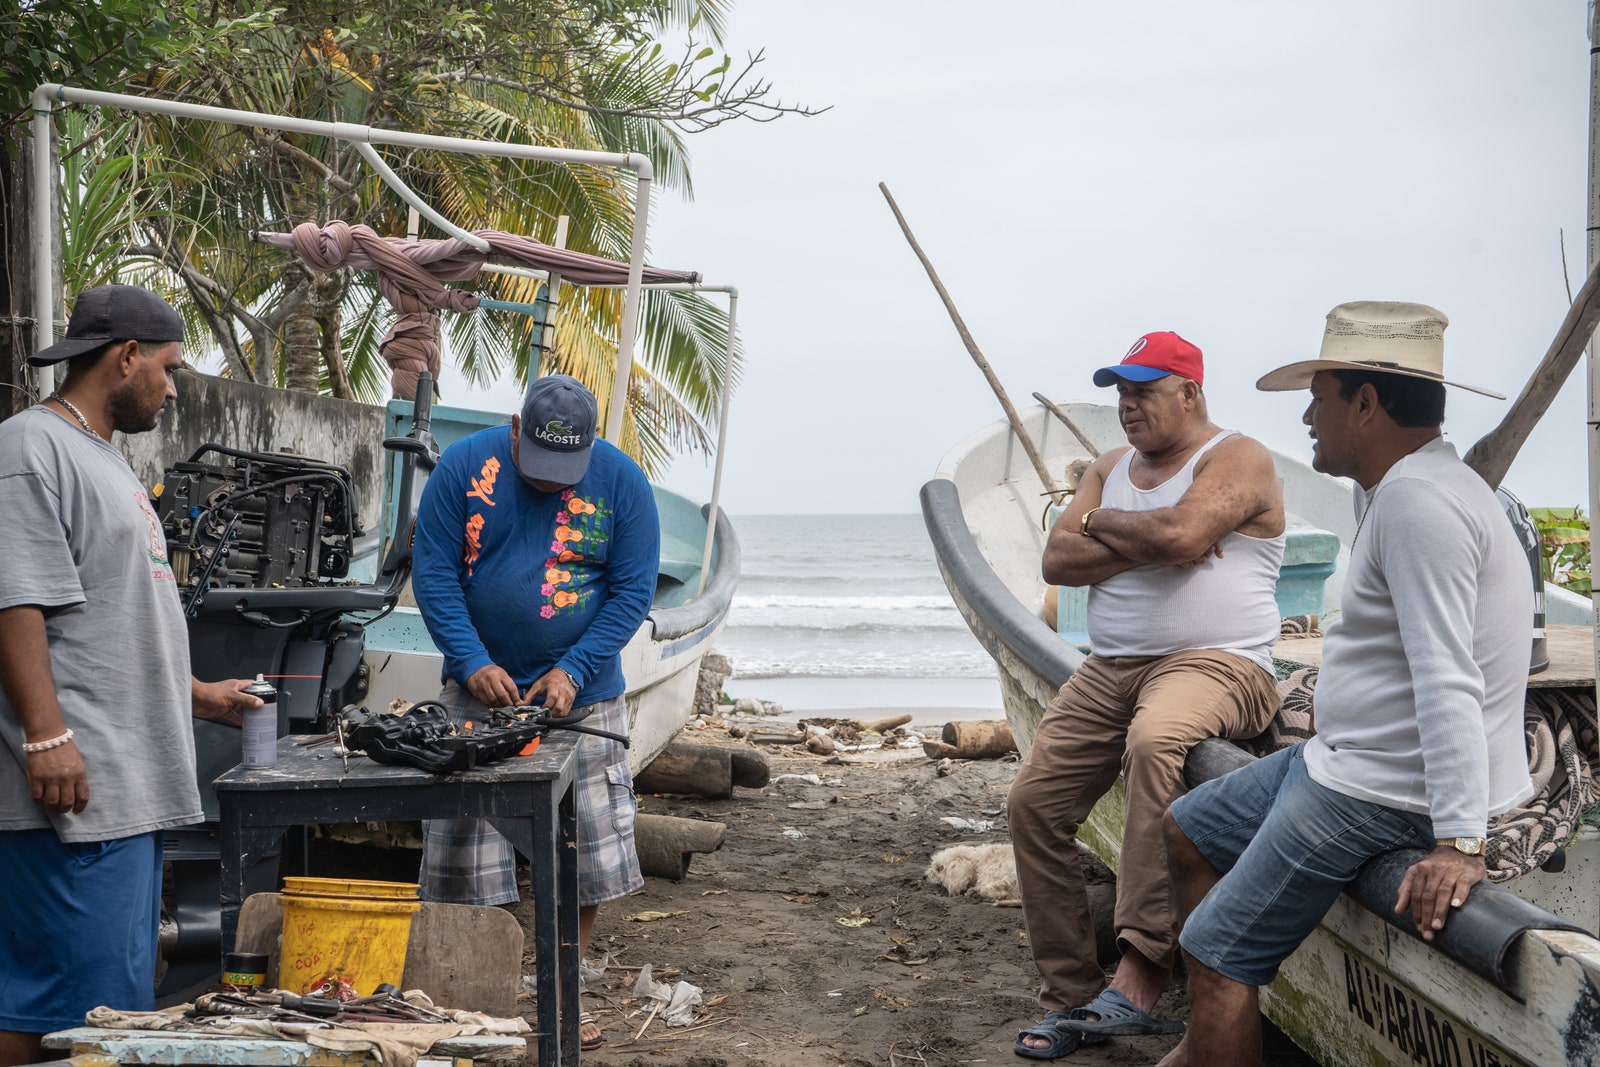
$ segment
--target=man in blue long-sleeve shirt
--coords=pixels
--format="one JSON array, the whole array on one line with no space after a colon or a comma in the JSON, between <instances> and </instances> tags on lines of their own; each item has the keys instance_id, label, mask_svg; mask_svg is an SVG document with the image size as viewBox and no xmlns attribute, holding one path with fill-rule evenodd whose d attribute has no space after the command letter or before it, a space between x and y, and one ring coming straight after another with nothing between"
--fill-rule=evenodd
<instances>
[{"instance_id":1,"label":"man in blue long-sleeve shirt","mask_svg":"<svg viewBox=\"0 0 1600 1067\"><path fill-rule=\"evenodd\" d=\"M610 443L596 439L597 405L593 394L573 377L552 374L534 381L510 427L492 427L465 438L446 450L422 497L416 528L412 588L424 622L443 657L441 701L459 718L480 718L491 708L542 702L555 716L592 705L591 724L614 732L627 732L620 653L648 614L658 574L659 526L652 490L638 465ZM579 745L576 787L579 846L580 951L586 951L600 904L635 891L643 885L633 841L636 806L625 748L616 742L585 735ZM423 899L453 903L500 904L518 900L512 848L482 819L427 822L421 878ZM579 1036L585 1050L602 1044L601 1032L585 1012Z\"/></svg>"}]
</instances>

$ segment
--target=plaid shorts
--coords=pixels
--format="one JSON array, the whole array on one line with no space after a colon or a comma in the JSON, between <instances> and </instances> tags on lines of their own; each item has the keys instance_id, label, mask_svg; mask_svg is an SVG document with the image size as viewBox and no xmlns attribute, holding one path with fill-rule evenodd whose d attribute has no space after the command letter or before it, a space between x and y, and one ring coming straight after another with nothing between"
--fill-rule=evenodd
<instances>
[{"instance_id":1,"label":"plaid shorts","mask_svg":"<svg viewBox=\"0 0 1600 1067\"><path fill-rule=\"evenodd\" d=\"M597 905L628 895L644 886L633 839L637 808L626 750L619 742L578 733L574 788L577 823L579 906ZM433 902L493 905L515 902L520 899L515 877L514 848L483 818L423 821L423 857L419 880L421 898ZM484 716L488 709L456 682L447 682L439 698L457 721ZM596 703L586 725L618 733L627 733L626 701L620 696Z\"/></svg>"}]
</instances>

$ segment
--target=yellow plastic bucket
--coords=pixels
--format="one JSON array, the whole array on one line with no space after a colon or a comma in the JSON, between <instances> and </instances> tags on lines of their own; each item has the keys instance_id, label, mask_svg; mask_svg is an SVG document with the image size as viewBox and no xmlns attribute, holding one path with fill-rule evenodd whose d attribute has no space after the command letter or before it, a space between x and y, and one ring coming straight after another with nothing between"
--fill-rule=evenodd
<instances>
[{"instance_id":1,"label":"yellow plastic bucket","mask_svg":"<svg viewBox=\"0 0 1600 1067\"><path fill-rule=\"evenodd\" d=\"M417 884L358 880L287 877L280 899L283 915L278 987L299 994L311 992L330 980L348 983L361 996L371 995L381 983L401 984L412 919L420 907Z\"/></svg>"}]
</instances>

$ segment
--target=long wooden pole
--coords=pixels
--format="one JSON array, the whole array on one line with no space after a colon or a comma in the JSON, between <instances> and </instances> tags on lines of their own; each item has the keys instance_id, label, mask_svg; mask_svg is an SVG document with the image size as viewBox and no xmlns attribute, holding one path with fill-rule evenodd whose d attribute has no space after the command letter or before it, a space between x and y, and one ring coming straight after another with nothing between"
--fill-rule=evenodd
<instances>
[{"instance_id":1,"label":"long wooden pole","mask_svg":"<svg viewBox=\"0 0 1600 1067\"><path fill-rule=\"evenodd\" d=\"M1067 414L1056 404L1040 392L1034 391L1032 396L1069 429L1088 453L1090 460L1098 458L1100 451L1088 438Z\"/></svg>"},{"instance_id":2,"label":"long wooden pole","mask_svg":"<svg viewBox=\"0 0 1600 1067\"><path fill-rule=\"evenodd\" d=\"M1470 448L1463 461L1480 474L1491 487L1499 487L1523 444L1546 411L1578 362L1600 322L1600 260L1597 260L1560 326L1547 352L1499 425Z\"/></svg>"},{"instance_id":3,"label":"long wooden pole","mask_svg":"<svg viewBox=\"0 0 1600 1067\"><path fill-rule=\"evenodd\" d=\"M880 182L879 186L912 249L922 264L973 359L985 377L1004 410L1013 431L1033 465L1044 487L1059 503L1065 492L1056 483L1021 421L1003 386L979 348L930 261L920 246L885 183Z\"/></svg>"}]
</instances>

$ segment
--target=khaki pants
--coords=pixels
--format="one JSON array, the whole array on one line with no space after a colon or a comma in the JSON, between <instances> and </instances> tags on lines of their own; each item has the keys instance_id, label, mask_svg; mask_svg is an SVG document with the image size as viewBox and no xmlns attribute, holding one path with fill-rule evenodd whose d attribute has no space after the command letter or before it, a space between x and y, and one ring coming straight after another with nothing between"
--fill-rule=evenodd
<instances>
[{"instance_id":1,"label":"khaki pants","mask_svg":"<svg viewBox=\"0 0 1600 1067\"><path fill-rule=\"evenodd\" d=\"M1106 984L1099 964L1076 836L1080 824L1121 773L1125 788L1124 826L1115 912L1116 938L1125 953L1131 948L1163 969L1172 966L1177 936L1161 819L1169 803L1184 792L1183 765L1191 747L1206 737L1247 738L1261 733L1276 712L1278 700L1274 676L1243 656L1214 650L1189 650L1162 657L1088 657L1046 711L1009 794L1008 821L1014 847L1025 923L1041 981L1040 1004L1048 1010L1069 1010L1090 1001Z\"/></svg>"}]
</instances>

